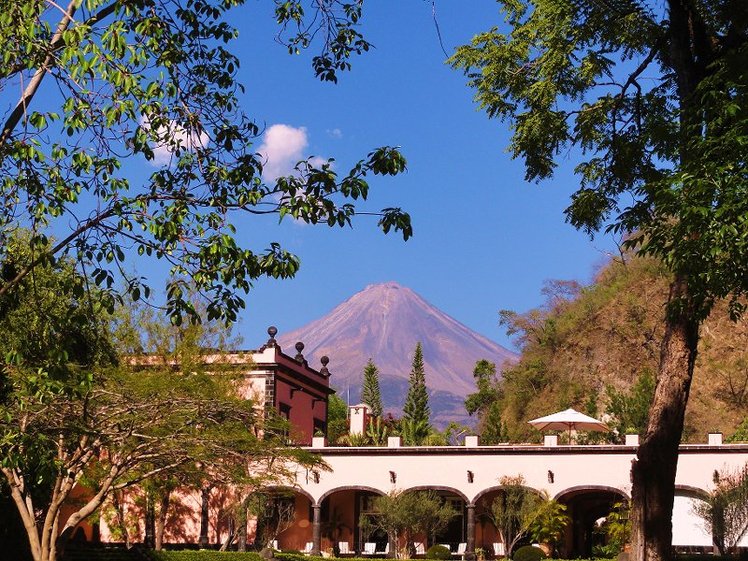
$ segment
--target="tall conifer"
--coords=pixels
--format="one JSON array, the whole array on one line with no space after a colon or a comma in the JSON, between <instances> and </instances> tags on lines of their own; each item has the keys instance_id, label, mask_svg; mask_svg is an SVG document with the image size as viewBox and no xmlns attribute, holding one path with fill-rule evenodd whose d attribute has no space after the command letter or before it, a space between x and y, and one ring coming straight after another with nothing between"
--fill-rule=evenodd
<instances>
[{"instance_id":1,"label":"tall conifer","mask_svg":"<svg viewBox=\"0 0 748 561\"><path fill-rule=\"evenodd\" d=\"M422 346L420 342L418 342L415 349L409 381L409 387L405 402L403 409L403 416L407 426L411 427L411 432L418 433L410 435L415 445L427 436L430 429L430 409L428 403L428 396L425 381L425 376L423 359Z\"/></svg>"},{"instance_id":2,"label":"tall conifer","mask_svg":"<svg viewBox=\"0 0 748 561\"><path fill-rule=\"evenodd\" d=\"M361 395L361 401L371 407L371 415L381 417L383 412L383 408L380 389L379 378L379 372L371 357L367 363L364 369L363 383Z\"/></svg>"}]
</instances>

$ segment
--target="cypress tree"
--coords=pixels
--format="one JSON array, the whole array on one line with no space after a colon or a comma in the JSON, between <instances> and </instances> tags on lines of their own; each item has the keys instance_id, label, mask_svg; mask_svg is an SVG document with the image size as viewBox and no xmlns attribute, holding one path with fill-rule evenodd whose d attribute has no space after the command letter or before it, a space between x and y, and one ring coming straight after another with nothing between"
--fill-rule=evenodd
<instances>
[{"instance_id":1,"label":"cypress tree","mask_svg":"<svg viewBox=\"0 0 748 561\"><path fill-rule=\"evenodd\" d=\"M367 363L364 369L363 383L361 395L361 401L371 407L371 414L377 417L381 417L383 412L383 408L380 389L379 378L379 372L371 357Z\"/></svg>"},{"instance_id":2,"label":"cypress tree","mask_svg":"<svg viewBox=\"0 0 748 561\"><path fill-rule=\"evenodd\" d=\"M419 434L413 436L416 443L427 436L430 428L430 409L428 403L428 396L425 381L425 377L422 348L420 341L416 346L413 358L408 391L403 409L403 416L405 421L412 427L418 427L417 431Z\"/></svg>"}]
</instances>

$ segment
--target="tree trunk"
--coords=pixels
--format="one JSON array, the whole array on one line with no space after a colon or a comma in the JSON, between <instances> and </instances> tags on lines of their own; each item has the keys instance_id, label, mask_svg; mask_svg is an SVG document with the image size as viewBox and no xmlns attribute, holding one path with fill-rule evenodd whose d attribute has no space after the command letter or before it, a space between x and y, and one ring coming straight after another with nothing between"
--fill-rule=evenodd
<instances>
[{"instance_id":1,"label":"tree trunk","mask_svg":"<svg viewBox=\"0 0 748 561\"><path fill-rule=\"evenodd\" d=\"M125 506L124 501L124 492L121 490L117 490L112 493L112 497L111 501L115 512L115 525L119 531L126 548L129 550L131 546L129 531L127 527Z\"/></svg>"},{"instance_id":2,"label":"tree trunk","mask_svg":"<svg viewBox=\"0 0 748 561\"><path fill-rule=\"evenodd\" d=\"M208 532L209 534L209 506L210 492L212 487L208 485L202 488L201 493L201 505L200 528L199 546L202 549L207 547L209 542Z\"/></svg>"},{"instance_id":3,"label":"tree trunk","mask_svg":"<svg viewBox=\"0 0 748 561\"><path fill-rule=\"evenodd\" d=\"M713 553L718 555L725 556L728 554L726 547L725 541L724 522L725 524L724 509L721 505L714 505L712 516L712 529Z\"/></svg>"},{"instance_id":4,"label":"tree trunk","mask_svg":"<svg viewBox=\"0 0 748 561\"><path fill-rule=\"evenodd\" d=\"M148 549L153 549L155 546L155 507L152 492L146 492L145 527L144 545Z\"/></svg>"},{"instance_id":5,"label":"tree trunk","mask_svg":"<svg viewBox=\"0 0 748 561\"><path fill-rule=\"evenodd\" d=\"M155 523L155 545L154 549L158 551L162 550L164 533L166 520L168 515L168 511L170 503L170 492L165 489L162 493L159 510Z\"/></svg>"},{"instance_id":6,"label":"tree trunk","mask_svg":"<svg viewBox=\"0 0 748 561\"><path fill-rule=\"evenodd\" d=\"M247 510L245 501L242 501L239 511L237 523L237 548L239 552L247 552Z\"/></svg>"},{"instance_id":7,"label":"tree trunk","mask_svg":"<svg viewBox=\"0 0 748 561\"><path fill-rule=\"evenodd\" d=\"M697 350L699 323L687 309L675 316L668 316L665 335L662 346L657 382L646 433L638 450L637 459L632 462L632 506L631 510L632 532L632 553L634 561L666 561L670 558L672 538L672 513L674 498L674 489L679 447ZM680 299L687 300L687 281L676 277L671 286L670 300Z\"/></svg>"}]
</instances>

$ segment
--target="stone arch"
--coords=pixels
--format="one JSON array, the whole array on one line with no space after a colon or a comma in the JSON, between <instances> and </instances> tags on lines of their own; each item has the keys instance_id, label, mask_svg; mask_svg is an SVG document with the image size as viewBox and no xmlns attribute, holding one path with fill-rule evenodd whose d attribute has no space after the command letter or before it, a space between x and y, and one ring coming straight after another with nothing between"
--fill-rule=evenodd
<instances>
[{"instance_id":1,"label":"stone arch","mask_svg":"<svg viewBox=\"0 0 748 561\"><path fill-rule=\"evenodd\" d=\"M495 553L495 545L503 541L499 531L495 526L490 515L491 504L501 491L507 487L504 485L495 485L482 490L475 495L471 504L475 509L475 546L482 549L487 552L492 556L496 555L497 558L504 555L504 554ZM529 492L538 496L542 496L542 492L536 488L526 485L520 486ZM505 554L509 555L512 552L506 551Z\"/></svg>"},{"instance_id":2,"label":"stone arch","mask_svg":"<svg viewBox=\"0 0 748 561\"><path fill-rule=\"evenodd\" d=\"M283 524L283 528L277 528L274 540L276 542L275 546L283 550L302 550L307 542L311 540L312 529L311 524L311 511L315 502L313 496L306 490L290 485L271 485L260 488L258 492L271 494L276 493L293 505L293 513L292 520ZM264 547L265 543L272 535L263 535L262 525L258 519L251 527L254 534L255 545Z\"/></svg>"},{"instance_id":3,"label":"stone arch","mask_svg":"<svg viewBox=\"0 0 748 561\"><path fill-rule=\"evenodd\" d=\"M455 497L461 501L462 505L453 504L452 506L457 512L456 516L452 519L444 530L435 536L436 540L435 543L449 545L452 551L456 550L460 543L467 543L467 507L472 505L467 496L461 491L453 487L441 485L418 485L402 489L404 493L419 491L434 491L441 495ZM428 537L422 536L419 538L425 543Z\"/></svg>"},{"instance_id":4,"label":"stone arch","mask_svg":"<svg viewBox=\"0 0 748 561\"><path fill-rule=\"evenodd\" d=\"M419 485L402 489L403 492L420 491L426 491L430 490L450 493L455 495L462 499L465 505L473 504L469 500L467 496L461 491L453 487L437 485Z\"/></svg>"},{"instance_id":5,"label":"stone arch","mask_svg":"<svg viewBox=\"0 0 748 561\"><path fill-rule=\"evenodd\" d=\"M477 493L469 504L476 505L480 499L492 493L502 490L506 486L500 485L496 485L484 489ZM535 488L527 485L522 485L522 487L538 495L542 494L541 490Z\"/></svg>"},{"instance_id":6,"label":"stone arch","mask_svg":"<svg viewBox=\"0 0 748 561\"><path fill-rule=\"evenodd\" d=\"M340 543L344 542L351 552L360 552L365 541L376 541L378 551L383 549L387 543L386 535L378 535L374 539L370 539L364 532L360 524L360 517L362 513L372 511L371 500L372 496L380 496L387 495L386 491L365 485L349 485L336 487L327 491L320 496L314 508L320 508L321 540L321 549L341 547Z\"/></svg>"},{"instance_id":7,"label":"stone arch","mask_svg":"<svg viewBox=\"0 0 748 561\"><path fill-rule=\"evenodd\" d=\"M566 506L571 522L567 525L565 534L559 548L562 558L592 558L596 548L608 545L608 538L601 525L614 509L615 505L630 498L627 492L614 486L598 485L578 485L563 490L555 495L554 499Z\"/></svg>"},{"instance_id":8,"label":"stone arch","mask_svg":"<svg viewBox=\"0 0 748 561\"><path fill-rule=\"evenodd\" d=\"M331 495L337 492L344 491L365 491L380 495L386 495L387 492L376 488L364 485L351 485L347 486L343 486L334 488L327 491L320 496L318 500L315 504L317 505L321 505L323 500L327 498Z\"/></svg>"},{"instance_id":9,"label":"stone arch","mask_svg":"<svg viewBox=\"0 0 748 561\"><path fill-rule=\"evenodd\" d=\"M553 498L555 500L562 500L569 497L583 493L599 491L602 492L608 492L620 495L626 499L630 499L629 493L617 487L601 485L579 485L567 488L557 493Z\"/></svg>"},{"instance_id":10,"label":"stone arch","mask_svg":"<svg viewBox=\"0 0 748 561\"><path fill-rule=\"evenodd\" d=\"M288 492L301 495L305 497L309 500L311 504L315 504L313 496L307 491L298 487L291 486L277 485L271 486L263 487L259 490L262 492Z\"/></svg>"},{"instance_id":11,"label":"stone arch","mask_svg":"<svg viewBox=\"0 0 748 561\"><path fill-rule=\"evenodd\" d=\"M713 541L711 528L707 529L704 522L694 511L694 501L703 501L708 498L709 492L697 487L688 485L676 485L672 519L673 529L672 544L676 551L691 553L695 552L708 553L712 551Z\"/></svg>"},{"instance_id":12,"label":"stone arch","mask_svg":"<svg viewBox=\"0 0 748 561\"><path fill-rule=\"evenodd\" d=\"M690 498L699 499L703 500L709 497L709 493L702 489L697 487L686 485L681 485L675 484L675 492L676 496L682 496Z\"/></svg>"}]
</instances>

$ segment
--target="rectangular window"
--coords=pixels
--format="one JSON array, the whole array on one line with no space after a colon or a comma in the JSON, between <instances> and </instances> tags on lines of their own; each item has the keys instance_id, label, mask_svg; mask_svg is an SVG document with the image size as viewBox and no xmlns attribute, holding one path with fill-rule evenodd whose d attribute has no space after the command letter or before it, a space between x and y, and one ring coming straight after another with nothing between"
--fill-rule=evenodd
<instances>
[{"instance_id":1,"label":"rectangular window","mask_svg":"<svg viewBox=\"0 0 748 561\"><path fill-rule=\"evenodd\" d=\"M279 406L279 413L281 417L287 420L290 420L291 408L290 404L280 403Z\"/></svg>"},{"instance_id":2,"label":"rectangular window","mask_svg":"<svg viewBox=\"0 0 748 561\"><path fill-rule=\"evenodd\" d=\"M326 436L326 425L323 419L315 418L313 419L314 429L314 436L321 435Z\"/></svg>"},{"instance_id":3,"label":"rectangular window","mask_svg":"<svg viewBox=\"0 0 748 561\"><path fill-rule=\"evenodd\" d=\"M376 495L364 495L360 497L361 504L360 502L360 512L365 513L375 513L377 512L374 506L374 500L376 497Z\"/></svg>"}]
</instances>

